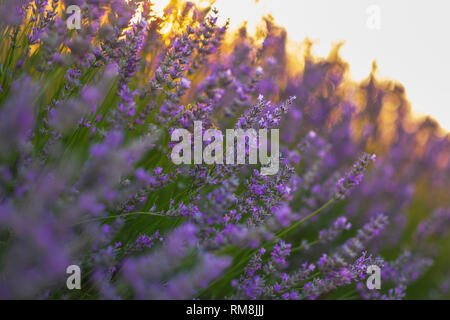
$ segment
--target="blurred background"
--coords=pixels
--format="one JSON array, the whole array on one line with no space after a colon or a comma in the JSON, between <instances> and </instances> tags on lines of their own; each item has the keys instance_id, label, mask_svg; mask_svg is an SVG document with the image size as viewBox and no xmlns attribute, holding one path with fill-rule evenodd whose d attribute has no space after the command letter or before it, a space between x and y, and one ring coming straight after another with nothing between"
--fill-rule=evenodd
<instances>
[{"instance_id":1,"label":"blurred background","mask_svg":"<svg viewBox=\"0 0 450 320\"><path fill-rule=\"evenodd\" d=\"M450 67L450 39L447 34L450 29L450 2L445 0L422 1L418 0L345 0L341 1L327 0L304 1L304 0L217 0L214 4L223 20L230 18L231 29L235 30L246 21L249 32L254 32L260 23L263 16L272 15L276 23L286 28L290 41L301 42L307 37L315 43L313 50L317 55L327 57L333 42L346 41L340 51L341 56L350 64L350 75L357 82L369 76L373 60L378 63L379 77L388 77L402 83L405 87L414 112L419 115L429 115L438 120L445 129L450 130L450 108L448 100ZM170 1L164 0L160 1L156 0L157 7L162 8ZM193 1L199 4L207 5L210 1Z\"/></svg>"}]
</instances>

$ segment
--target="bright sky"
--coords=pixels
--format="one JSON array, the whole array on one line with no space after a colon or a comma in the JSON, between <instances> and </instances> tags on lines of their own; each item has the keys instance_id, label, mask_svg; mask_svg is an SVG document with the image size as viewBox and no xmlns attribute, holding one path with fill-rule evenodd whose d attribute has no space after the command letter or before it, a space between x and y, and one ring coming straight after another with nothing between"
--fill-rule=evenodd
<instances>
[{"instance_id":1,"label":"bright sky","mask_svg":"<svg viewBox=\"0 0 450 320\"><path fill-rule=\"evenodd\" d=\"M299 42L307 37L319 41L314 50L318 55L327 56L332 43L345 39L345 44L341 50L341 55L350 65L352 77L356 80L361 80L369 74L373 60L377 60L380 76L398 80L405 86L414 110L419 113L431 115L439 121L443 127L450 131L450 0L312 0L217 0L215 5L219 10L222 17L231 19L231 28L236 28L247 20L250 32L266 13L271 13L276 22L287 29L290 39ZM375 29L379 20L379 29Z\"/></svg>"}]
</instances>

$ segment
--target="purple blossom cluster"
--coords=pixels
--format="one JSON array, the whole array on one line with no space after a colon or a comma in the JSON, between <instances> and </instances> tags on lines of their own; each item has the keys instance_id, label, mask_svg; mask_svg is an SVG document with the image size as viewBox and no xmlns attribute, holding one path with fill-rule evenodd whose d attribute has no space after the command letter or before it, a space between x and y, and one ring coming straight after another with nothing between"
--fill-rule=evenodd
<instances>
[{"instance_id":1,"label":"purple blossom cluster","mask_svg":"<svg viewBox=\"0 0 450 320\"><path fill-rule=\"evenodd\" d=\"M287 32L267 16L257 36L248 35L245 25L233 34L216 9L199 7L188 1L172 1L163 12L155 12L151 0L5 0L0 5L0 299L317 299L326 298L367 299L450 298L449 254L450 226L450 136L431 118L418 119L413 116L402 84L376 78L376 65L368 78L358 83L348 80L349 65L340 57L337 46L326 59L312 56L311 43L305 40L306 53L294 55L287 52ZM171 160L170 134L179 127L193 131L195 121L202 121L204 129L280 129L280 170L275 175L263 175L261 165L175 165ZM82 290L68 290L66 268L77 264L82 270ZM81 30L67 29L67 6L76 5L81 9ZM381 268L381 290L371 290L365 285L371 265Z\"/></svg>"}]
</instances>

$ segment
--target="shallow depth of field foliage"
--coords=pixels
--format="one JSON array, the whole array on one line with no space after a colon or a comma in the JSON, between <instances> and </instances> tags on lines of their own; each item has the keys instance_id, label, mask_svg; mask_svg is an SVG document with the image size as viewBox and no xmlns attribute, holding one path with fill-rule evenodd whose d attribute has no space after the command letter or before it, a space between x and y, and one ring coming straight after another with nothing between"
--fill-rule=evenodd
<instances>
[{"instance_id":1,"label":"shallow depth of field foliage","mask_svg":"<svg viewBox=\"0 0 450 320\"><path fill-rule=\"evenodd\" d=\"M233 32L217 21L220 13L211 8L199 8L189 2L172 1L164 12L153 12L150 0L0 0L0 298L63 299L354 299L449 298L450 139L433 119L418 119L412 116L404 88L398 83L376 78L376 65L367 79L358 84L348 78L349 65L339 57L338 46L325 59L310 54L311 44L306 41L297 53L287 52L287 33L268 16L256 38L247 34L245 27ZM203 120L204 129L280 128L281 162L277 175L262 176L258 165L174 165L170 158L172 147L170 136L175 128L193 129L194 120ZM78 264L82 270L82 289L70 291L66 286L66 267ZM366 289L366 268L377 264L382 270L382 290ZM68 30L66 8L73 3L81 8L81 30Z\"/></svg>"}]
</instances>

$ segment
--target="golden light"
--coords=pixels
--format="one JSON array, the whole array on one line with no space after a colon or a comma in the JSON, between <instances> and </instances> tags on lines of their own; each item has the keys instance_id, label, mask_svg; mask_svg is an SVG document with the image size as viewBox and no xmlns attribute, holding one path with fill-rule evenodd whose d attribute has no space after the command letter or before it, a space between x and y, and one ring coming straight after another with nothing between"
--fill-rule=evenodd
<instances>
[{"instance_id":1,"label":"golden light","mask_svg":"<svg viewBox=\"0 0 450 320\"><path fill-rule=\"evenodd\" d=\"M164 9L170 4L171 0L158 0L156 1L149 1L153 4L152 8L155 12L158 17L161 18L163 15Z\"/></svg>"},{"instance_id":2,"label":"golden light","mask_svg":"<svg viewBox=\"0 0 450 320\"><path fill-rule=\"evenodd\" d=\"M138 24L140 23L142 19L143 7L142 3L140 3L133 17L130 21L130 24Z\"/></svg>"},{"instance_id":3,"label":"golden light","mask_svg":"<svg viewBox=\"0 0 450 320\"><path fill-rule=\"evenodd\" d=\"M287 29L289 40L300 44L306 37L314 41L313 52L319 56L326 57L335 42L346 41L339 54L350 64L350 75L354 80L361 81L370 74L372 63L375 59L379 67L379 73L403 84L414 111L421 115L430 115L438 120L445 129L450 130L450 105L448 101L450 65L450 44L446 33L450 28L450 20L447 16L450 9L450 1L438 1L432 6L421 0L377 1L381 16L381 25L379 29L373 30L367 26L370 15L367 10L372 3L359 0L349 0L345 1L325 0L304 1L296 0L218 0L213 4L219 11L221 18L231 18L230 30L234 30L246 21L250 33L254 32L263 16L272 15L276 23Z\"/></svg>"},{"instance_id":4,"label":"golden light","mask_svg":"<svg viewBox=\"0 0 450 320\"><path fill-rule=\"evenodd\" d=\"M298 52L298 44L308 37L314 44L312 51L319 56L326 57L335 43L346 41L339 54L350 64L350 77L359 82L370 74L372 63L375 59L379 66L379 73L401 82L405 87L415 113L434 116L446 129L450 130L450 108L448 104L447 94L450 90L450 83L446 78L450 71L450 65L447 58L450 53L450 45L443 41L446 37L443 30L450 28L450 21L444 15L445 7L436 14L443 19L436 18L432 21L424 21L421 16L427 7L417 2L407 2L414 19L401 14L407 0L380 4L382 24L380 30L370 30L367 26L367 5L358 0L348 0L349 4L339 4L332 0L318 0L309 2L286 0L189 0L200 7L215 6L219 11L219 23L223 24L229 17L231 22L229 37L239 27L246 23L250 34L255 33L263 16L272 15L275 22L287 30L289 39L288 49L291 53ZM176 15L180 10L184 0L149 0L153 5L153 17L162 19L159 32L166 37L177 27ZM422 38L431 38L426 46L417 44L418 34ZM142 17L142 12L138 10L131 22L139 22ZM165 14L165 10L170 5L174 6L169 14ZM450 6L449 2L441 7Z\"/></svg>"},{"instance_id":5,"label":"golden light","mask_svg":"<svg viewBox=\"0 0 450 320\"><path fill-rule=\"evenodd\" d=\"M143 0L150 2L152 5L152 10L154 14L154 17L159 18L163 18L164 16L164 11L171 2L171 0L163 0L157 1ZM130 24L136 24L140 23L142 19L143 7L143 2L140 2L135 14L131 20L130 19ZM131 0L125 0L127 3Z\"/></svg>"}]
</instances>

